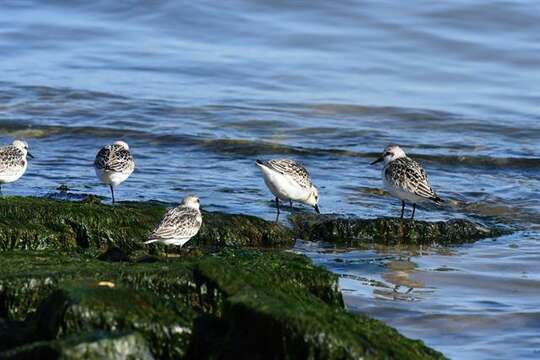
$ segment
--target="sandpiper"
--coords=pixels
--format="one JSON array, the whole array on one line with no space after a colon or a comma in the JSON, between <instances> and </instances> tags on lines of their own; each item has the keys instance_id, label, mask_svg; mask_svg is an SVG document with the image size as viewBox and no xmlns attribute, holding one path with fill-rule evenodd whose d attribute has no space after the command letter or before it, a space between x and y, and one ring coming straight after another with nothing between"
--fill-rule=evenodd
<instances>
[{"instance_id":1,"label":"sandpiper","mask_svg":"<svg viewBox=\"0 0 540 360\"><path fill-rule=\"evenodd\" d=\"M320 213L318 204L319 200L319 193L316 187L312 183L309 173L304 166L292 160L284 159L276 159L267 161L257 160L256 162L262 172L266 185L275 197L275 201L277 210L277 217L279 217L280 210L279 205L279 200L287 201L288 199L292 210L292 202L297 201L314 207L316 212Z\"/></svg>"},{"instance_id":2,"label":"sandpiper","mask_svg":"<svg viewBox=\"0 0 540 360\"><path fill-rule=\"evenodd\" d=\"M411 219L414 219L415 214L416 204L425 201L432 201L439 205L442 201L433 190L428 181L426 173L422 166L414 160L408 157L402 149L397 145L390 144L386 147L381 157L371 163L371 165L384 161L384 166L382 172L382 176L385 189L394 196L400 199L402 204L401 215L401 219L403 219L405 206L406 202L411 203L413 207Z\"/></svg>"},{"instance_id":3,"label":"sandpiper","mask_svg":"<svg viewBox=\"0 0 540 360\"><path fill-rule=\"evenodd\" d=\"M27 142L20 140L16 140L10 145L0 147L0 196L2 193L1 186L5 183L10 183L19 179L26 171L28 162L27 157L32 158L34 157L28 152L28 146Z\"/></svg>"},{"instance_id":4,"label":"sandpiper","mask_svg":"<svg viewBox=\"0 0 540 360\"><path fill-rule=\"evenodd\" d=\"M134 171L135 165L131 152L127 143L123 141L117 141L112 144L102 147L96 156L94 164L96 174L101 181L110 186L113 204L115 204L114 188L126 180L132 173Z\"/></svg>"},{"instance_id":5,"label":"sandpiper","mask_svg":"<svg viewBox=\"0 0 540 360\"><path fill-rule=\"evenodd\" d=\"M202 215L200 209L200 200L195 196L185 196L182 202L178 207L168 210L159 224L151 234L145 244L156 242L162 243L166 245L171 245L182 246L197 234L202 224Z\"/></svg>"}]
</instances>

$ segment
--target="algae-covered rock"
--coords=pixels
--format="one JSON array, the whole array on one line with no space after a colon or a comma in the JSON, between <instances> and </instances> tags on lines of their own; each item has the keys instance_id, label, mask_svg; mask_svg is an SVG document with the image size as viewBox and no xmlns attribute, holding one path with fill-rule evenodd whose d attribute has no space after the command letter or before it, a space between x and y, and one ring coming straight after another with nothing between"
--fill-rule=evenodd
<instances>
[{"instance_id":1,"label":"algae-covered rock","mask_svg":"<svg viewBox=\"0 0 540 360\"><path fill-rule=\"evenodd\" d=\"M434 222L394 218L361 219L355 218L344 218L333 215L328 215L316 217L303 215L301 216L291 216L290 220L294 227L295 235L299 238L314 241L352 243L407 244L455 244L470 243L481 239L500 236L509 232L505 229L485 226L463 219Z\"/></svg>"},{"instance_id":2,"label":"algae-covered rock","mask_svg":"<svg viewBox=\"0 0 540 360\"><path fill-rule=\"evenodd\" d=\"M41 198L19 197L1 198L0 205L0 251L19 249L34 250L57 249L65 251L102 251L114 247L128 253L147 248L143 242L167 210L163 204L153 203L124 203L113 206L101 204L98 198L90 197L85 201L75 202ZM247 215L233 215L216 212L203 212L204 222L200 233L193 241L200 245L219 246L227 245L268 247L279 246L290 246L294 243L291 231L280 225ZM153 250L161 245L151 245Z\"/></svg>"},{"instance_id":3,"label":"algae-covered rock","mask_svg":"<svg viewBox=\"0 0 540 360\"><path fill-rule=\"evenodd\" d=\"M138 334L134 341L143 349L146 343L152 356L159 358L213 359L218 358L272 358L307 359L397 358L406 359L443 358L440 354L424 346L421 342L407 339L381 322L349 313L344 307L336 275L314 265L304 256L278 251L225 249L216 253L193 257L187 256L152 262L103 262L88 256L70 255L44 251L2 253L3 266L0 270L0 315L10 319L4 322L4 333L22 329L25 336L11 337L9 345L0 348L0 355L9 354L13 359L38 354L42 351L51 351L52 357L78 358L91 349L101 348L99 344L110 344L111 350L102 358L111 358L131 334ZM26 287L25 291L13 290Z\"/></svg>"},{"instance_id":4,"label":"algae-covered rock","mask_svg":"<svg viewBox=\"0 0 540 360\"><path fill-rule=\"evenodd\" d=\"M164 210L164 206L153 204L133 204L117 206L109 206L94 202L77 202L63 201L41 198L19 197L10 197L0 200L0 250L22 249L31 250L58 249L65 250L104 249L113 245L129 251L140 248L142 241L160 218Z\"/></svg>"},{"instance_id":5,"label":"algae-covered rock","mask_svg":"<svg viewBox=\"0 0 540 360\"><path fill-rule=\"evenodd\" d=\"M0 358L8 360L58 359L83 360L122 359L152 360L154 358L144 337L138 333L125 333L127 334L102 332L98 332L68 337L62 340L39 341L27 344L4 352L0 352Z\"/></svg>"},{"instance_id":6,"label":"algae-covered rock","mask_svg":"<svg viewBox=\"0 0 540 360\"><path fill-rule=\"evenodd\" d=\"M183 356L190 340L192 323L195 313L192 308L186 306L182 307L178 304L171 306L167 304L158 297L145 292L126 287L107 284L103 285L96 281L83 281L74 284L64 285L44 300L37 312L35 320L38 333L45 338L52 339L75 335L88 331L138 331L147 339L153 354L160 358L178 358Z\"/></svg>"},{"instance_id":7,"label":"algae-covered rock","mask_svg":"<svg viewBox=\"0 0 540 360\"><path fill-rule=\"evenodd\" d=\"M205 289L204 301L213 304L211 312L216 316L207 316L195 322L194 340L188 354L189 358L224 358L245 359L262 358L297 359L343 359L378 358L421 359L444 358L441 354L428 348L419 341L413 341L402 336L398 332L379 321L349 313L341 306L342 300L334 295L334 290L321 285L332 281L333 276L326 275L308 263L300 264L301 260L290 257L295 264L291 270L282 259L259 254L239 254L225 262L219 257L205 259L198 264L196 270L196 281L198 286ZM216 347L216 337L219 341Z\"/></svg>"},{"instance_id":8,"label":"algae-covered rock","mask_svg":"<svg viewBox=\"0 0 540 360\"><path fill-rule=\"evenodd\" d=\"M176 259L179 261L146 263L113 263L96 260L90 257L76 255L58 254L52 251L16 251L0 253L2 264L0 270L0 316L12 320L22 320L37 309L41 302L63 283L76 281L78 279L94 279L105 283L124 284L139 290L148 290L166 299L183 298L189 292L190 282L192 282L192 261L188 259Z\"/></svg>"},{"instance_id":9,"label":"algae-covered rock","mask_svg":"<svg viewBox=\"0 0 540 360\"><path fill-rule=\"evenodd\" d=\"M287 228L275 222L269 222L254 216L234 214L229 214L218 212L203 212L203 224L197 236L191 240L194 245L200 244L209 245L229 245L240 246L263 247L289 247L294 244L293 233Z\"/></svg>"}]
</instances>

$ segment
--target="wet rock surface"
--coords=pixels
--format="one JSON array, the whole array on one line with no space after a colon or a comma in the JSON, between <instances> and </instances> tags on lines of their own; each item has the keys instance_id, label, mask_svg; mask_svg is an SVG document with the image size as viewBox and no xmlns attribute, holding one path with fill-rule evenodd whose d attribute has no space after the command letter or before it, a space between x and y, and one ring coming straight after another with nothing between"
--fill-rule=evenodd
<instances>
[{"instance_id":1,"label":"wet rock surface","mask_svg":"<svg viewBox=\"0 0 540 360\"><path fill-rule=\"evenodd\" d=\"M36 358L103 358L128 357L134 350L144 358L178 358L199 359L222 358L354 359L359 358L400 358L405 359L442 358L441 354L429 349L420 342L407 339L382 322L349 313L344 307L336 276L314 265L304 256L273 250L224 249L214 253L159 259L152 262L106 262L90 257L46 251L13 251L1 253L3 265L0 276L0 335L6 341L0 342L0 358L13 359Z\"/></svg>"},{"instance_id":2,"label":"wet rock surface","mask_svg":"<svg viewBox=\"0 0 540 360\"><path fill-rule=\"evenodd\" d=\"M21 249L34 250L58 249L64 251L91 252L102 255L107 250L108 260L125 261L142 250L156 254L165 250L165 246L159 244L143 245L144 241L166 211L166 206L158 203L126 203L115 206L101 204L98 197L88 197L85 201L74 202L40 198L11 197L0 200L0 251ZM188 242L187 247L260 247L285 248L293 246L295 238L306 240L344 243L417 244L462 244L485 238L500 236L510 232L504 228L479 224L464 219L436 222L402 220L394 218L362 219L332 215L318 215L305 212L289 217L290 226L248 215L217 212L203 212L203 224L198 235ZM178 247L171 247L171 251L178 252ZM114 254L114 249L120 249L119 253Z\"/></svg>"},{"instance_id":3,"label":"wet rock surface","mask_svg":"<svg viewBox=\"0 0 540 360\"><path fill-rule=\"evenodd\" d=\"M125 203L114 206L101 204L98 197L88 197L85 201L75 202L41 198L11 197L0 199L0 251L19 249L37 250L54 249L84 251L101 251L111 248L119 248L128 253L147 248L143 242L165 213L167 207L158 203ZM203 225L198 235L191 240L190 245L275 247L292 246L294 242L292 232L287 227L252 216L228 214L219 212L203 212ZM160 244L149 246L150 249L164 249Z\"/></svg>"},{"instance_id":4,"label":"wet rock surface","mask_svg":"<svg viewBox=\"0 0 540 360\"><path fill-rule=\"evenodd\" d=\"M310 240L353 244L458 244L506 234L507 230L462 220L444 222L404 221L395 218L359 219L328 215L296 214L289 218L291 228L251 216L204 212L204 224L199 234L190 241L190 249L175 249L171 257L163 257L165 246L141 244L167 209L162 203L123 203L116 206L103 205L94 197L81 202L34 198L5 198L0 201L0 338L0 359L56 358L77 359L82 358L247 359L283 358L288 359L347 359L370 358L430 359L444 356L419 342L406 338L380 321L349 313L344 306L336 275L314 265L305 257L276 249L292 247L295 237Z\"/></svg>"},{"instance_id":5,"label":"wet rock surface","mask_svg":"<svg viewBox=\"0 0 540 360\"><path fill-rule=\"evenodd\" d=\"M440 244L444 245L470 243L481 239L501 236L510 233L509 229L496 226L489 226L461 219L433 222L428 221L393 218L361 219L350 217L346 218L336 215L328 215L316 216L302 214L301 216L295 215L289 218L292 224L297 238L313 241L320 241L352 244L366 244L373 243L389 245L398 244L421 244L425 245Z\"/></svg>"},{"instance_id":6,"label":"wet rock surface","mask_svg":"<svg viewBox=\"0 0 540 360\"><path fill-rule=\"evenodd\" d=\"M0 354L4 359L117 359L132 359L151 360L155 358L152 354L143 336L137 333L131 333L123 334L119 333L97 332L68 337L61 340L38 341L17 347Z\"/></svg>"}]
</instances>

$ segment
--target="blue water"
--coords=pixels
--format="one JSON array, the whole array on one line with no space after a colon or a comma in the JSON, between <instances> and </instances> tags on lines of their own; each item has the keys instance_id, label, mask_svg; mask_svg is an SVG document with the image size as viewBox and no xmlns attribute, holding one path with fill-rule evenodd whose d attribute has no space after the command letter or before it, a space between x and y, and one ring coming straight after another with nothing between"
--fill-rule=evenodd
<instances>
[{"instance_id":1,"label":"blue water","mask_svg":"<svg viewBox=\"0 0 540 360\"><path fill-rule=\"evenodd\" d=\"M522 229L514 235L456 248L375 248L351 249L299 242L296 248L342 276L342 287L350 309L383 319L411 337L419 338L454 359L540 358L540 190L540 3L531 1L496 2L468 1L437 2L365 1L239 1L213 2L137 1L123 2L43 1L5 1L0 4L0 141L6 143L17 137L26 137L36 158L21 181L2 187L6 195L52 195L60 184L67 184L75 196L94 192L108 200L108 189L97 181L91 165L98 147L120 138L131 145L138 169L117 191L117 200L159 200L174 203L187 193L198 193L205 208L252 214L273 219L272 200L253 163L256 158L290 157L305 162L321 192L322 212L346 213L364 218L399 214L399 202L380 193L380 168L367 165L390 142L399 143L410 155L424 163L434 187L448 202L443 208L425 207L418 211L419 218L433 220L456 218L498 222Z\"/></svg>"}]
</instances>

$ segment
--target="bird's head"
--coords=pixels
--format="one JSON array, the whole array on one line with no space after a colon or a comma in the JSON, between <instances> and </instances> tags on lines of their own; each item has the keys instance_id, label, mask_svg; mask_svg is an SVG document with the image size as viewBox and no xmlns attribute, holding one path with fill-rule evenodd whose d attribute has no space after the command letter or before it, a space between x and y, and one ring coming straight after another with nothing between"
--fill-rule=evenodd
<instances>
[{"instance_id":1,"label":"bird's head","mask_svg":"<svg viewBox=\"0 0 540 360\"><path fill-rule=\"evenodd\" d=\"M310 189L310 193L305 203L314 207L316 212L320 214L320 210L318 205L319 201L319 192L317 188L313 185L312 185Z\"/></svg>"},{"instance_id":2,"label":"bird's head","mask_svg":"<svg viewBox=\"0 0 540 360\"><path fill-rule=\"evenodd\" d=\"M187 195L183 200L181 205L187 207L193 208L197 210L201 209L200 208L200 199L197 197L193 195Z\"/></svg>"},{"instance_id":3,"label":"bird's head","mask_svg":"<svg viewBox=\"0 0 540 360\"><path fill-rule=\"evenodd\" d=\"M126 150L129 150L129 145L125 142L120 140L113 142L113 145L117 145L121 147Z\"/></svg>"},{"instance_id":4,"label":"bird's head","mask_svg":"<svg viewBox=\"0 0 540 360\"><path fill-rule=\"evenodd\" d=\"M21 140L16 140L11 144L15 147L21 150L24 154L26 156L33 158L33 157L29 152L28 142Z\"/></svg>"},{"instance_id":5,"label":"bird's head","mask_svg":"<svg viewBox=\"0 0 540 360\"><path fill-rule=\"evenodd\" d=\"M384 161L385 165L395 160L406 156L405 152L397 145L393 144L389 144L384 150L381 156L370 164L373 165L379 162Z\"/></svg>"}]
</instances>

